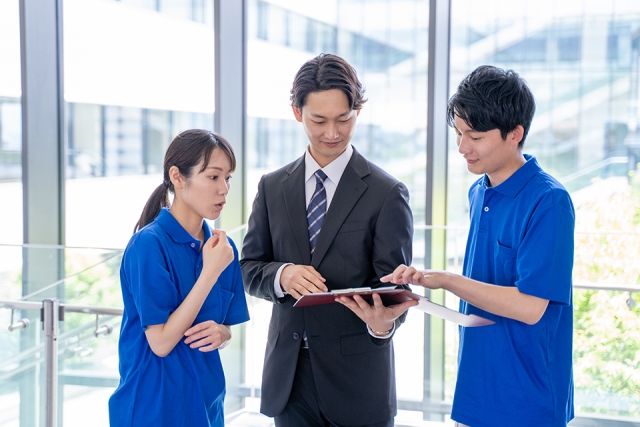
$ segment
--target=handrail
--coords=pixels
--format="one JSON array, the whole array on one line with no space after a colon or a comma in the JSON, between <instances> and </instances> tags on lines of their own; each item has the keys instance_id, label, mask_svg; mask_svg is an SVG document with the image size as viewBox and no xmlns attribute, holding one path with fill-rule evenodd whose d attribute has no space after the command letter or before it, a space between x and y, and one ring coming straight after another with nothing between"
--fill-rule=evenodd
<instances>
[{"instance_id":1,"label":"handrail","mask_svg":"<svg viewBox=\"0 0 640 427\"><path fill-rule=\"evenodd\" d=\"M575 230L574 233L578 235L600 235L604 234L615 235L619 235L640 236L640 232L632 231L610 230ZM417 230L469 230L469 225L434 225L418 224L414 224L414 229Z\"/></svg>"},{"instance_id":2,"label":"handrail","mask_svg":"<svg viewBox=\"0 0 640 427\"><path fill-rule=\"evenodd\" d=\"M631 284L609 283L601 283L595 284L587 282L573 282L573 288L582 289L614 291L640 292L640 285Z\"/></svg>"},{"instance_id":3,"label":"handrail","mask_svg":"<svg viewBox=\"0 0 640 427\"><path fill-rule=\"evenodd\" d=\"M70 246L54 244L44 244L30 243L14 244L0 243L0 247L18 247L25 248L48 249L89 249L93 250L114 251L119 251L121 252L125 249L121 248L92 247L76 246Z\"/></svg>"},{"instance_id":4,"label":"handrail","mask_svg":"<svg viewBox=\"0 0 640 427\"><path fill-rule=\"evenodd\" d=\"M62 303L58 305L66 312L87 313L85 314L122 315L123 313L123 308L117 308L79 305L67 304ZM8 301L0 300L0 308L5 308L17 310L39 310L43 308L43 302L19 301Z\"/></svg>"},{"instance_id":5,"label":"handrail","mask_svg":"<svg viewBox=\"0 0 640 427\"><path fill-rule=\"evenodd\" d=\"M20 370L24 370L36 365L44 358L44 352L42 352L45 344L41 343L19 353L4 359L0 363L0 383L10 378L21 371L15 370L8 373L2 370L5 366L9 366L29 357L35 354L39 355L39 358L27 365L23 366ZM92 321L65 332L59 335L59 343L71 337L78 336L88 330L95 329L95 325ZM102 321L108 321L118 316L105 315ZM92 333L91 337L96 337Z\"/></svg>"}]
</instances>

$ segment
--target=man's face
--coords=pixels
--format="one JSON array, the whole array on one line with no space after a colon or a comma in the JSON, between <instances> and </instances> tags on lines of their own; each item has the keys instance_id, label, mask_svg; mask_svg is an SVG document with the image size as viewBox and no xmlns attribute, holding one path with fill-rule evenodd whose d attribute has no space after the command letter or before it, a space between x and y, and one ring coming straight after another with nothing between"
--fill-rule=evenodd
<instances>
[{"instance_id":1,"label":"man's face","mask_svg":"<svg viewBox=\"0 0 640 427\"><path fill-rule=\"evenodd\" d=\"M349 105L347 97L340 89L325 90L308 94L305 105L300 109L293 107L293 111L296 118L302 124L310 142L309 152L321 167L325 167L343 153L350 142L355 130L356 120L360 110L352 110Z\"/></svg>"},{"instance_id":2,"label":"man's face","mask_svg":"<svg viewBox=\"0 0 640 427\"><path fill-rule=\"evenodd\" d=\"M499 129L482 132L472 130L465 121L456 115L455 120L455 129L457 136L458 151L462 154L467 163L468 170L475 174L487 174L492 187L496 186L508 179L524 162L524 158L518 146L523 134L523 129L520 125L506 136L503 140Z\"/></svg>"}]
</instances>

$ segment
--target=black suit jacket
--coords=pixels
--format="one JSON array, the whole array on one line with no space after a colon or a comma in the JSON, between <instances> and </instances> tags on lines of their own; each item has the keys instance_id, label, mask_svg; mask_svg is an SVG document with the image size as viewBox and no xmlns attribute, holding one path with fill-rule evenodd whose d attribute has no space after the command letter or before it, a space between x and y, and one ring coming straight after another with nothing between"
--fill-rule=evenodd
<instances>
[{"instance_id":1,"label":"black suit jacket","mask_svg":"<svg viewBox=\"0 0 640 427\"><path fill-rule=\"evenodd\" d=\"M261 413L274 417L283 411L290 394L303 332L306 328L313 372L322 412L339 424L372 424L389 420L397 414L396 403L393 341L374 338L368 333L365 323L340 303L294 309L295 300L290 294L280 299L275 296L274 281L277 270L285 263L311 265L325 278L328 289L339 289L368 286L380 286L379 278L394 271L398 265L411 263L413 225L408 193L404 185L367 160L355 150L341 178L324 220L313 257L310 252L307 224L304 174L305 168L304 156L284 167L261 178L243 245L241 264L246 291L251 295L274 302L269 328L261 392ZM396 322L396 327L404 320L404 316Z\"/></svg>"}]
</instances>

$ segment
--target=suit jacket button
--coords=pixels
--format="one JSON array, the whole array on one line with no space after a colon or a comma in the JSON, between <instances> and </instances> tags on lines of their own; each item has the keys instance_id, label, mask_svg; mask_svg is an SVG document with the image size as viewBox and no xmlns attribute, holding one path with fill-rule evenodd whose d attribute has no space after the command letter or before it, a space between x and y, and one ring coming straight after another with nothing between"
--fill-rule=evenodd
<instances>
[{"instance_id":1,"label":"suit jacket button","mask_svg":"<svg viewBox=\"0 0 640 427\"><path fill-rule=\"evenodd\" d=\"M299 333L295 332L293 334L293 338L294 340L298 340L300 337Z\"/></svg>"}]
</instances>

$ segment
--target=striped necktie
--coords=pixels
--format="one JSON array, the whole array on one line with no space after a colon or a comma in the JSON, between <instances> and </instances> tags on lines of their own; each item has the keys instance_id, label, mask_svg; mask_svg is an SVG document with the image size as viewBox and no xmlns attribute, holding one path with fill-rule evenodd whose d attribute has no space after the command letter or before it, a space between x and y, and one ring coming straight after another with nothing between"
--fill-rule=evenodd
<instances>
[{"instance_id":1,"label":"striped necktie","mask_svg":"<svg viewBox=\"0 0 640 427\"><path fill-rule=\"evenodd\" d=\"M326 212L327 204L326 193L323 181L327 179L327 175L320 169L314 173L316 180L316 187L307 209L307 217L311 254L313 255L318 237Z\"/></svg>"}]
</instances>

